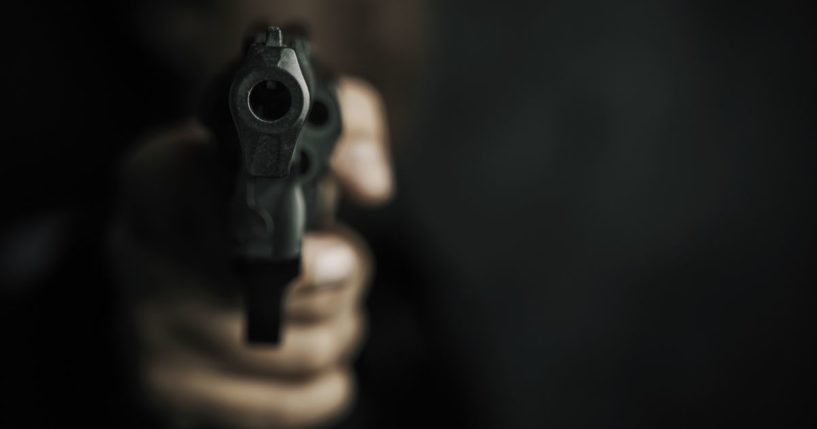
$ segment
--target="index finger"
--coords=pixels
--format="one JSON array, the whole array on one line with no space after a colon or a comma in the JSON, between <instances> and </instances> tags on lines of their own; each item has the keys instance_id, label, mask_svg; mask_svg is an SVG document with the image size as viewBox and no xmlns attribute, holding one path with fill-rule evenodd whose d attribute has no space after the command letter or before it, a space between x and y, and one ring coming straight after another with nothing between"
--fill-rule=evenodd
<instances>
[{"instance_id":1,"label":"index finger","mask_svg":"<svg viewBox=\"0 0 817 429\"><path fill-rule=\"evenodd\" d=\"M382 99L376 89L362 80L351 78L342 78L338 88L338 94L343 114L343 131L331 162L332 170L342 190L359 204L376 205L388 201L393 194L394 184L388 141L388 133L385 110Z\"/></svg>"}]
</instances>

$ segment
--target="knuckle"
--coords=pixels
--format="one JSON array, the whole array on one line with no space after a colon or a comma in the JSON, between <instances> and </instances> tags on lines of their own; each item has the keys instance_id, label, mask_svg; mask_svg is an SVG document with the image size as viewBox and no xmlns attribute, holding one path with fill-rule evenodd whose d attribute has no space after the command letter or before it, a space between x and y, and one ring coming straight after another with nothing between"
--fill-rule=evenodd
<instances>
[{"instance_id":1,"label":"knuckle","mask_svg":"<svg viewBox=\"0 0 817 429\"><path fill-rule=\"evenodd\" d=\"M308 323L314 323L323 321L328 319L337 313L340 306L338 297L331 290L306 296L292 303L288 308L288 317L295 322Z\"/></svg>"},{"instance_id":2,"label":"knuckle","mask_svg":"<svg viewBox=\"0 0 817 429\"><path fill-rule=\"evenodd\" d=\"M362 340L365 323L363 314L359 312L352 312L316 329L304 337L300 346L292 358L295 363L296 371L302 375L315 374L340 364L357 351L358 347Z\"/></svg>"},{"instance_id":3,"label":"knuckle","mask_svg":"<svg viewBox=\"0 0 817 429\"><path fill-rule=\"evenodd\" d=\"M317 425L326 425L339 418L350 408L355 396L355 385L353 376L347 368L328 372L309 385L306 393L289 395L280 403L275 415L275 419L282 427L311 427Z\"/></svg>"},{"instance_id":4,"label":"knuckle","mask_svg":"<svg viewBox=\"0 0 817 429\"><path fill-rule=\"evenodd\" d=\"M349 370L342 370L333 375L333 380L329 380L330 386L327 387L326 399L323 404L323 409L316 412L316 417L322 421L327 421L339 418L351 407L355 396L355 387L354 378Z\"/></svg>"},{"instance_id":5,"label":"knuckle","mask_svg":"<svg viewBox=\"0 0 817 429\"><path fill-rule=\"evenodd\" d=\"M338 354L338 341L332 333L331 329L321 328L318 332L311 334L304 342L294 356L297 369L303 373L316 373L334 364Z\"/></svg>"}]
</instances>

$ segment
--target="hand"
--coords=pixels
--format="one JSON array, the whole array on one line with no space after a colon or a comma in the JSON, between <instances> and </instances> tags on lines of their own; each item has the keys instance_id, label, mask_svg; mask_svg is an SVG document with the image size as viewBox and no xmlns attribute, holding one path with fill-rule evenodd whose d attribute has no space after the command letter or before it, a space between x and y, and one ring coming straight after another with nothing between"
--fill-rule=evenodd
<instances>
[{"instance_id":1,"label":"hand","mask_svg":"<svg viewBox=\"0 0 817 429\"><path fill-rule=\"evenodd\" d=\"M227 190L219 178L219 165L213 140L201 126L191 122L149 138L141 145L124 168L122 198L112 234L114 276L121 287L121 307L128 349L133 355L137 386L149 406L163 417L176 422L238 428L303 427L323 423L339 417L350 405L354 396L354 381L349 366L364 336L365 317L361 304L371 272L371 259L362 240L342 225L334 224L323 231L307 233L303 245L303 274L290 286L285 305L285 329L282 344L276 348L246 345L242 336L242 311L230 267L225 211ZM385 123L380 98L372 88L357 80L343 79L338 92L344 115L344 131L331 163L332 172L320 191L331 205L340 191L361 204L379 204L392 194L392 180L387 151Z\"/></svg>"}]
</instances>

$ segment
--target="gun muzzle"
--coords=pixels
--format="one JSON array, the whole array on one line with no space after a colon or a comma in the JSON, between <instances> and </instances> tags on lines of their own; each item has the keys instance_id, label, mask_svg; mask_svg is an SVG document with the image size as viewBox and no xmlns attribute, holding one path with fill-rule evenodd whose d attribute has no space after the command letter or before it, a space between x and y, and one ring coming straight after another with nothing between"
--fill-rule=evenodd
<instances>
[{"instance_id":1,"label":"gun muzzle","mask_svg":"<svg viewBox=\"0 0 817 429\"><path fill-rule=\"evenodd\" d=\"M230 88L230 109L239 139L244 166L248 174L255 177L284 177L288 175L295 154L298 137L306 119L311 103L309 89L295 50L284 45L281 30L276 27L270 27L264 36L257 39L251 44Z\"/></svg>"}]
</instances>

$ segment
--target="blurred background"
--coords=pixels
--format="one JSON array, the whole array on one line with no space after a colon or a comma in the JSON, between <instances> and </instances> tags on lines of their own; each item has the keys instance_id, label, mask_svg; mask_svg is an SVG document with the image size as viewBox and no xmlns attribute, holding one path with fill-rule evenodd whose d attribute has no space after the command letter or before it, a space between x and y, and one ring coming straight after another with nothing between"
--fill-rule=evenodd
<instances>
[{"instance_id":1,"label":"blurred background","mask_svg":"<svg viewBox=\"0 0 817 429\"><path fill-rule=\"evenodd\" d=\"M110 2L11 2L3 6L3 143L0 148L3 206L0 234L0 282L3 291L3 427L55 427L77 422L86 427L154 427L133 403L120 357L123 345L113 329L114 299L104 245L120 159L139 135L193 114L200 92L237 50L246 28L259 20L306 20L320 55L341 72L367 78L383 93L388 111L398 183L398 197L384 209L364 210L344 206L340 215L364 234L374 250L378 270L367 306L370 317L369 339L356 365L360 388L357 404L340 428L471 427L475 428L762 427L812 427L815 422L813 289L817 275L815 16L808 2L644 1L335 0L331 1L121 0Z\"/></svg>"}]
</instances>

